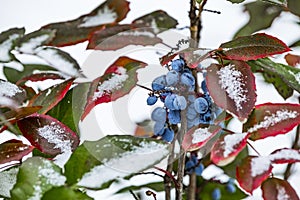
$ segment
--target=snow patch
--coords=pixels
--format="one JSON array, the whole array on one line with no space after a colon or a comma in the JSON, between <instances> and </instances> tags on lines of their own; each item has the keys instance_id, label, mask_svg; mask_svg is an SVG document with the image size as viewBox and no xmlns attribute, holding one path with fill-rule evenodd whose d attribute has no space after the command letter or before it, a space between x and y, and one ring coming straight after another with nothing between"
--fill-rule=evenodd
<instances>
[{"instance_id":1,"label":"snow patch","mask_svg":"<svg viewBox=\"0 0 300 200\"><path fill-rule=\"evenodd\" d=\"M10 51L13 46L13 41L19 37L19 35L17 34L14 34L10 35L8 39L4 41L0 44L0 61L5 62L7 62L11 60L10 53Z\"/></svg>"},{"instance_id":2,"label":"snow patch","mask_svg":"<svg viewBox=\"0 0 300 200\"><path fill-rule=\"evenodd\" d=\"M116 73L113 73L111 78L101 83L100 81L96 92L94 93L93 100L94 101L98 98L103 96L104 95L108 94L112 94L113 90L117 90L123 87L124 82L128 79L129 75L125 72L127 71L126 69L122 67L118 67L116 71Z\"/></svg>"},{"instance_id":3,"label":"snow patch","mask_svg":"<svg viewBox=\"0 0 300 200\"><path fill-rule=\"evenodd\" d=\"M221 86L221 88L225 90L229 97L233 100L238 111L242 109L242 105L240 104L247 102L247 98L246 94L248 93L248 90L244 89L245 83L243 83L243 74L239 71L235 69L233 64L232 66L231 64L221 68L217 73L219 76L219 83Z\"/></svg>"},{"instance_id":4,"label":"snow patch","mask_svg":"<svg viewBox=\"0 0 300 200\"><path fill-rule=\"evenodd\" d=\"M153 38L155 38L155 35L152 33L148 31L134 30L132 31L127 31L118 33L118 36L133 36L137 37L142 36Z\"/></svg>"},{"instance_id":5,"label":"snow patch","mask_svg":"<svg viewBox=\"0 0 300 200\"><path fill-rule=\"evenodd\" d=\"M230 154L236 149L235 146L242 142L242 141L247 135L247 133L236 133L234 134L226 135L224 138L224 149L223 156L226 157Z\"/></svg>"},{"instance_id":6,"label":"snow patch","mask_svg":"<svg viewBox=\"0 0 300 200\"><path fill-rule=\"evenodd\" d=\"M99 10L97 14L94 16L88 16L83 19L83 23L78 26L79 27L89 27L98 26L103 24L107 24L115 22L118 17L116 12L108 7L109 6L105 6L104 8Z\"/></svg>"},{"instance_id":7,"label":"snow patch","mask_svg":"<svg viewBox=\"0 0 300 200\"><path fill-rule=\"evenodd\" d=\"M121 154L117 158L113 158L107 161L104 161L104 163L93 168L88 172L84 174L78 184L80 186L85 186L95 188L101 187L104 183L108 182L117 178L122 178L127 176L133 173L139 172L158 162L168 154L167 145L163 144L159 144L155 142L142 142L139 147L134 147L132 151Z\"/></svg>"},{"instance_id":8,"label":"snow patch","mask_svg":"<svg viewBox=\"0 0 300 200\"><path fill-rule=\"evenodd\" d=\"M12 168L6 171L2 171L0 174L0 178L1 182L0 183L0 194L6 197L10 197L10 190L12 189L16 182L17 178L17 174L19 170L19 168L15 168L17 167L13 168Z\"/></svg>"},{"instance_id":9,"label":"snow patch","mask_svg":"<svg viewBox=\"0 0 300 200\"><path fill-rule=\"evenodd\" d=\"M151 22L150 27L153 29L154 33L158 34L159 32L160 34L160 30L154 18Z\"/></svg>"},{"instance_id":10,"label":"snow patch","mask_svg":"<svg viewBox=\"0 0 300 200\"><path fill-rule=\"evenodd\" d=\"M30 54L35 52L34 50L50 38L50 35L46 34L45 35L37 36L39 37L32 38L25 42L21 44L20 48L19 46L19 51L23 52L24 53L28 53Z\"/></svg>"},{"instance_id":11,"label":"snow patch","mask_svg":"<svg viewBox=\"0 0 300 200\"><path fill-rule=\"evenodd\" d=\"M288 149L283 149L281 150L280 150L275 153L270 155L269 158L271 161L284 159L285 160L299 160L300 162L300 152L296 150Z\"/></svg>"},{"instance_id":12,"label":"snow patch","mask_svg":"<svg viewBox=\"0 0 300 200\"><path fill-rule=\"evenodd\" d=\"M262 128L266 129L279 123L285 120L296 118L299 114L298 112L285 109L282 109L282 110L275 111L277 112L269 116L265 116L264 119L264 120L247 130L248 133L256 132L258 130Z\"/></svg>"},{"instance_id":13,"label":"snow patch","mask_svg":"<svg viewBox=\"0 0 300 200\"><path fill-rule=\"evenodd\" d=\"M290 197L287 193L284 187L280 186L281 185L276 185L277 195L277 200L290 200Z\"/></svg>"},{"instance_id":14,"label":"snow patch","mask_svg":"<svg viewBox=\"0 0 300 200\"><path fill-rule=\"evenodd\" d=\"M9 82L4 81L0 81L0 97L9 97L9 98L13 97L18 93L22 93L23 91L17 86Z\"/></svg>"},{"instance_id":15,"label":"snow patch","mask_svg":"<svg viewBox=\"0 0 300 200\"><path fill-rule=\"evenodd\" d=\"M260 156L262 157L258 157L252 158L251 163L251 176L254 177L255 177L264 173L268 171L271 165L271 162L269 158L268 157Z\"/></svg>"},{"instance_id":16,"label":"snow patch","mask_svg":"<svg viewBox=\"0 0 300 200\"><path fill-rule=\"evenodd\" d=\"M208 130L208 128L198 128L200 129L196 129L192 136L192 144L193 144L205 141L206 140L210 137L211 137L212 133L211 134Z\"/></svg>"}]
</instances>

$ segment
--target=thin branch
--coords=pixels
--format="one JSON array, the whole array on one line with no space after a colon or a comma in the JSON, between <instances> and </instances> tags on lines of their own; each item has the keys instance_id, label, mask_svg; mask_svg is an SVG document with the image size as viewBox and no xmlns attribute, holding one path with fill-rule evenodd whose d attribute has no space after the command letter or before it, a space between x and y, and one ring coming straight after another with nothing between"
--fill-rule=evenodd
<instances>
[{"instance_id":1,"label":"thin branch","mask_svg":"<svg viewBox=\"0 0 300 200\"><path fill-rule=\"evenodd\" d=\"M189 175L190 181L189 179L188 194L188 199L190 200L194 200L196 199L196 195L197 181L197 176L195 172L193 172L193 173Z\"/></svg>"},{"instance_id":2,"label":"thin branch","mask_svg":"<svg viewBox=\"0 0 300 200\"><path fill-rule=\"evenodd\" d=\"M172 181L177 184L176 180L173 176L171 177L168 175L172 175L173 168L174 154L175 144L176 140L173 140L171 144L170 151L171 152L168 158L168 163L166 171L168 171L167 172L164 177L165 196L165 200L171 200L171 197Z\"/></svg>"},{"instance_id":3,"label":"thin branch","mask_svg":"<svg viewBox=\"0 0 300 200\"><path fill-rule=\"evenodd\" d=\"M255 152L256 152L258 156L262 156L260 154L248 140L247 143Z\"/></svg>"},{"instance_id":4,"label":"thin branch","mask_svg":"<svg viewBox=\"0 0 300 200\"><path fill-rule=\"evenodd\" d=\"M132 190L129 190L129 191L134 198L136 200L140 200L135 194Z\"/></svg>"},{"instance_id":5,"label":"thin branch","mask_svg":"<svg viewBox=\"0 0 300 200\"><path fill-rule=\"evenodd\" d=\"M150 174L161 177L162 178L164 178L164 176L155 172L140 172L133 175L149 175Z\"/></svg>"}]
</instances>

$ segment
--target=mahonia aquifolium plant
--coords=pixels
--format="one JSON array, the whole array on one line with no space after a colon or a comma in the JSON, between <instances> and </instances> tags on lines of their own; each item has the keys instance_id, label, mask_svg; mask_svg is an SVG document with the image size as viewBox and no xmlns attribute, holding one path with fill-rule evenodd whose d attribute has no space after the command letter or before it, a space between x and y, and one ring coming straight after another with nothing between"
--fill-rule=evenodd
<instances>
[{"instance_id":1,"label":"mahonia aquifolium plant","mask_svg":"<svg viewBox=\"0 0 300 200\"><path fill-rule=\"evenodd\" d=\"M186 116L188 129L199 124L206 125L212 124L213 121L220 112L220 109L214 105L207 89L205 79L201 83L202 93L195 92L196 82L194 77L190 68L188 68L183 58L172 60L171 64L167 65L168 73L155 78L152 83L152 90L149 94L147 101L147 105L154 105L158 100L158 99L164 103L164 107L158 107L154 109L151 115L151 119L155 121L154 128L154 135L160 137L167 142L171 142L174 138L174 130L172 129L172 125L178 125L181 121L181 111L186 109ZM206 76L204 72L202 76Z\"/></svg>"}]
</instances>

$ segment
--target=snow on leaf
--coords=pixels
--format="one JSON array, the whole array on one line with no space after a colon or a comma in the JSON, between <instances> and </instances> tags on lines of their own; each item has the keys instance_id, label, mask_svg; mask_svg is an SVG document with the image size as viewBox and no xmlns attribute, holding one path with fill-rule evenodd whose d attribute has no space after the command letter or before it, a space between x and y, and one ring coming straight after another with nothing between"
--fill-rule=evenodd
<instances>
[{"instance_id":1,"label":"snow on leaf","mask_svg":"<svg viewBox=\"0 0 300 200\"><path fill-rule=\"evenodd\" d=\"M20 87L19 87L16 85L7 81L3 80L0 79L0 106L1 104L5 105L10 104L12 105L17 104L22 104L26 97L26 93L25 90Z\"/></svg>"},{"instance_id":2,"label":"snow on leaf","mask_svg":"<svg viewBox=\"0 0 300 200\"><path fill-rule=\"evenodd\" d=\"M12 60L13 60L14 56L11 52L12 49L14 48L16 40L18 40L24 33L25 31L22 27L21 29L17 28L13 28L11 29L10 29L1 33L0 34L0 62L8 62Z\"/></svg>"},{"instance_id":3,"label":"snow on leaf","mask_svg":"<svg viewBox=\"0 0 300 200\"><path fill-rule=\"evenodd\" d=\"M0 186L0 196L9 198L11 197L10 192L10 191L16 183L17 178L17 174L19 170L19 168L15 167L4 171L0 172L0 181L1 179Z\"/></svg>"},{"instance_id":4,"label":"snow on leaf","mask_svg":"<svg viewBox=\"0 0 300 200\"><path fill-rule=\"evenodd\" d=\"M292 186L290 185L288 181L279 179L277 178L270 178L263 182L262 187L262 195L265 200L299 200L299 198L296 192Z\"/></svg>"},{"instance_id":5,"label":"snow on leaf","mask_svg":"<svg viewBox=\"0 0 300 200\"><path fill-rule=\"evenodd\" d=\"M244 132L251 133L250 139L255 140L261 139L272 136L275 136L279 134L284 134L288 132L293 129L296 125L300 124L300 104L293 104L285 103L277 104L267 103L265 104L257 105L255 109L249 117L247 122L244 124L243 128Z\"/></svg>"},{"instance_id":6,"label":"snow on leaf","mask_svg":"<svg viewBox=\"0 0 300 200\"><path fill-rule=\"evenodd\" d=\"M250 60L254 60L265 57L290 51L290 48L280 40L277 38L263 33L259 33L249 36L245 36L239 37L231 41L221 44L220 49L220 54L224 55L224 59L237 60L246 61Z\"/></svg>"},{"instance_id":7,"label":"snow on leaf","mask_svg":"<svg viewBox=\"0 0 300 200\"><path fill-rule=\"evenodd\" d=\"M283 148L284 149L279 149L275 151L269 155L269 158L272 162L273 163L279 164L284 163L289 163L300 162L300 151L295 149L291 149Z\"/></svg>"},{"instance_id":8,"label":"snow on leaf","mask_svg":"<svg viewBox=\"0 0 300 200\"><path fill-rule=\"evenodd\" d=\"M249 134L245 133L229 133L222 135L215 143L212 148L211 153L211 161L220 166L224 166L232 162L239 153L246 146L248 137L249 137Z\"/></svg>"},{"instance_id":9,"label":"snow on leaf","mask_svg":"<svg viewBox=\"0 0 300 200\"><path fill-rule=\"evenodd\" d=\"M261 185L263 181L267 179L271 172L273 167L272 168L271 161L267 158L269 157L262 157L248 156L241 162L240 166L237 167L236 174L237 180L239 184L245 191L251 193L252 195L253 190L257 188Z\"/></svg>"}]
</instances>

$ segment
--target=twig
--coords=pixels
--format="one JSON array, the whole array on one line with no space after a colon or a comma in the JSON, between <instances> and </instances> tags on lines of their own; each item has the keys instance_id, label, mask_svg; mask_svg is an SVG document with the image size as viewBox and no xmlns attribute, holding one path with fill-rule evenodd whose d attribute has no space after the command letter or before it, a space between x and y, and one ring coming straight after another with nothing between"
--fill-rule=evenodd
<instances>
[{"instance_id":1,"label":"twig","mask_svg":"<svg viewBox=\"0 0 300 200\"><path fill-rule=\"evenodd\" d=\"M136 200L140 200L135 194L132 190L129 190L129 191L134 198Z\"/></svg>"},{"instance_id":2,"label":"twig","mask_svg":"<svg viewBox=\"0 0 300 200\"><path fill-rule=\"evenodd\" d=\"M260 154L248 140L247 143L255 152L256 152L258 156L262 156Z\"/></svg>"},{"instance_id":3,"label":"twig","mask_svg":"<svg viewBox=\"0 0 300 200\"><path fill-rule=\"evenodd\" d=\"M197 176L195 172L194 172L189 175L190 181L189 179L188 194L188 199L191 200L195 200L196 198L196 193L197 183L196 185Z\"/></svg>"},{"instance_id":4,"label":"twig","mask_svg":"<svg viewBox=\"0 0 300 200\"><path fill-rule=\"evenodd\" d=\"M147 190L146 193L147 196L153 196L154 200L157 200L156 195L155 193L149 190Z\"/></svg>"},{"instance_id":5,"label":"twig","mask_svg":"<svg viewBox=\"0 0 300 200\"><path fill-rule=\"evenodd\" d=\"M148 90L152 92L153 90L149 88L139 84L135 84L138 86L144 89Z\"/></svg>"},{"instance_id":6,"label":"twig","mask_svg":"<svg viewBox=\"0 0 300 200\"><path fill-rule=\"evenodd\" d=\"M171 200L171 192L172 186L171 182L173 181L176 185L177 184L176 180L173 176L171 177L168 175L172 175L173 168L174 154L175 144L176 140L173 140L171 144L170 151L171 152L168 158L168 163L166 171L168 171L167 172L164 177L165 196L165 200Z\"/></svg>"},{"instance_id":7,"label":"twig","mask_svg":"<svg viewBox=\"0 0 300 200\"><path fill-rule=\"evenodd\" d=\"M136 175L146 175L150 174L158 176L162 178L164 178L164 176L159 174L155 172L140 172L135 174Z\"/></svg>"},{"instance_id":8,"label":"twig","mask_svg":"<svg viewBox=\"0 0 300 200\"><path fill-rule=\"evenodd\" d=\"M169 172L160 168L154 166L154 168L160 171L165 173L165 175L167 175L170 179L171 177L171 179L174 183L176 188L178 188L178 184L175 178L173 177L175 176L171 176L173 175Z\"/></svg>"}]
</instances>

